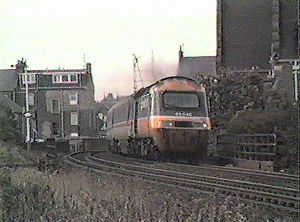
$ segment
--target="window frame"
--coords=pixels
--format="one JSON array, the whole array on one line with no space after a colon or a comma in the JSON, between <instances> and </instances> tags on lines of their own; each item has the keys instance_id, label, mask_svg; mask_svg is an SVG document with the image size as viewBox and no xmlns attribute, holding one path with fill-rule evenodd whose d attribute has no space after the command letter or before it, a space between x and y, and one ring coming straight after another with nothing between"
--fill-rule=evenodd
<instances>
[{"instance_id":1,"label":"window frame","mask_svg":"<svg viewBox=\"0 0 300 222\"><path fill-rule=\"evenodd\" d=\"M70 115L70 125L73 126L78 126L78 113L76 112L71 112Z\"/></svg>"},{"instance_id":2,"label":"window frame","mask_svg":"<svg viewBox=\"0 0 300 222\"><path fill-rule=\"evenodd\" d=\"M77 105L78 103L78 92L71 92L69 95L69 99L70 103L69 101L70 105ZM75 100L71 99L72 96L75 96L77 98Z\"/></svg>"},{"instance_id":3,"label":"window frame","mask_svg":"<svg viewBox=\"0 0 300 222\"><path fill-rule=\"evenodd\" d=\"M28 84L36 84L36 74L34 73L27 73L27 79ZM21 76L22 84L24 85L26 84L25 77L26 74L24 73L22 73Z\"/></svg>"},{"instance_id":4,"label":"window frame","mask_svg":"<svg viewBox=\"0 0 300 222\"><path fill-rule=\"evenodd\" d=\"M56 99L51 99L51 113L54 114L59 114L60 112L60 100ZM53 101L57 101L58 106L57 111L58 112L54 112Z\"/></svg>"},{"instance_id":5,"label":"window frame","mask_svg":"<svg viewBox=\"0 0 300 222\"><path fill-rule=\"evenodd\" d=\"M52 77L52 83L62 83L62 75L58 74L53 74ZM58 81L55 81L56 77L58 77Z\"/></svg>"},{"instance_id":6,"label":"window frame","mask_svg":"<svg viewBox=\"0 0 300 222\"><path fill-rule=\"evenodd\" d=\"M69 82L72 83L77 83L78 81L78 74L69 74L68 79L69 77ZM72 80L72 76L75 76L75 80Z\"/></svg>"},{"instance_id":7,"label":"window frame","mask_svg":"<svg viewBox=\"0 0 300 222\"><path fill-rule=\"evenodd\" d=\"M73 74L61 73L59 74L52 74L52 83L57 83L61 84L70 83L78 83L78 74ZM72 77L75 77L75 80L72 80ZM68 77L66 78L64 80L64 77ZM58 80L55 79L58 77Z\"/></svg>"},{"instance_id":8,"label":"window frame","mask_svg":"<svg viewBox=\"0 0 300 222\"><path fill-rule=\"evenodd\" d=\"M68 83L69 81L69 75L65 74L63 74L62 73L61 78L62 83ZM64 77L66 77L66 80L64 80Z\"/></svg>"},{"instance_id":9,"label":"window frame","mask_svg":"<svg viewBox=\"0 0 300 222\"><path fill-rule=\"evenodd\" d=\"M197 92L189 91L166 91L162 93L162 104L165 109L170 109L170 110L174 109L178 109L195 110L200 109L202 106L200 98L198 93ZM165 105L165 97L163 96L167 93L182 94L193 94L197 96L198 100L198 106L196 107L170 107Z\"/></svg>"}]
</instances>

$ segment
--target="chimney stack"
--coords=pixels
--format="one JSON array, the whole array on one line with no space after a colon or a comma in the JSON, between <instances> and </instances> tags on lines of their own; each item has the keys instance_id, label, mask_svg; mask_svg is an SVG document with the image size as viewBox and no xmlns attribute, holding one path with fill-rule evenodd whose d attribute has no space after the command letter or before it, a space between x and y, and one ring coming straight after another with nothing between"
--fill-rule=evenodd
<instances>
[{"instance_id":1,"label":"chimney stack","mask_svg":"<svg viewBox=\"0 0 300 222\"><path fill-rule=\"evenodd\" d=\"M88 74L92 74L91 67L91 63L86 63L86 70Z\"/></svg>"},{"instance_id":2,"label":"chimney stack","mask_svg":"<svg viewBox=\"0 0 300 222\"><path fill-rule=\"evenodd\" d=\"M184 55L183 54L183 45L180 45L179 56L179 63L181 61Z\"/></svg>"}]
</instances>

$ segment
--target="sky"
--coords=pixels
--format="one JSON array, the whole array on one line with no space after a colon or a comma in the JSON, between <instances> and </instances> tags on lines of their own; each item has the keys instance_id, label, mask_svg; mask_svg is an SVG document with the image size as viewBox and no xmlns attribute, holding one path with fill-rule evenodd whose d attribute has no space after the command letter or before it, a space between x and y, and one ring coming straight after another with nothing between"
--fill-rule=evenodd
<instances>
[{"instance_id":1,"label":"sky","mask_svg":"<svg viewBox=\"0 0 300 222\"><path fill-rule=\"evenodd\" d=\"M95 89L95 98L98 100L102 99L104 94L111 92L115 95L130 95L133 91L133 53L137 56L144 86L148 85L162 77L175 75L177 70L179 45L184 44L184 56L214 56L216 52L216 0L86 0L82 1L60 0L0 0L0 69L5 69L16 63L18 59L25 58L30 69L83 68L84 62L91 62ZM151 74L151 58L153 54L154 75Z\"/></svg>"}]
</instances>

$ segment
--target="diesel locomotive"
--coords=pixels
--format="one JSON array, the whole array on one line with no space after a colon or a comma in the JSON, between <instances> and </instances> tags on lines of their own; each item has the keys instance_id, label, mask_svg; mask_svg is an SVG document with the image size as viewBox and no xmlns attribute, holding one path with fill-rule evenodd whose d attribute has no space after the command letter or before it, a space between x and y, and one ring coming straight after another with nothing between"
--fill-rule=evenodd
<instances>
[{"instance_id":1,"label":"diesel locomotive","mask_svg":"<svg viewBox=\"0 0 300 222\"><path fill-rule=\"evenodd\" d=\"M139 91L114 105L109 111L107 115L107 138L109 150L115 153L120 153L128 155L136 155L144 158L157 160L161 158L172 157L176 158L182 155L186 155L194 161L206 157L208 133L211 129L211 123L208 114L206 95L204 87L197 84L194 80L183 77L176 76L164 78L154 84L139 90Z\"/></svg>"}]
</instances>

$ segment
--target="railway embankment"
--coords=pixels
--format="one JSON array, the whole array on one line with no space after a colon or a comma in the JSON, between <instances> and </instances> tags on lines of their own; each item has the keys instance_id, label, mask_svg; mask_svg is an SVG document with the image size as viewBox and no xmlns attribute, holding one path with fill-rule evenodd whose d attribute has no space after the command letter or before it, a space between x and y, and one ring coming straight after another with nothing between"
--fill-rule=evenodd
<instances>
[{"instance_id":1,"label":"railway embankment","mask_svg":"<svg viewBox=\"0 0 300 222\"><path fill-rule=\"evenodd\" d=\"M131 177L121 177L114 174L106 173L96 173L76 168L65 168L52 172L42 172L32 168L19 168L13 171L8 171L2 172L0 178L1 196L6 204L0 205L0 217L13 220L54 221L219 221L275 221L279 221L283 218L287 221L295 221L297 217L294 213L270 207L260 207L254 204L246 204L231 196L224 197L217 194L206 194L174 188L170 188L159 183L150 183L139 178Z\"/></svg>"},{"instance_id":2,"label":"railway embankment","mask_svg":"<svg viewBox=\"0 0 300 222\"><path fill-rule=\"evenodd\" d=\"M0 179L0 218L4 221L14 220L53 221L164 221L211 221L215 220L236 221L256 221L279 220L283 218L287 221L296 221L297 214L288 211L265 206L259 206L255 204L247 204L232 196L223 196L216 193L202 193L190 190L190 191L174 187L170 187L154 181L150 183L138 177L126 177L104 172L97 173L64 165L53 171L40 171L36 166L15 168L11 167L1 168ZM26 159L23 150L13 149L8 146L5 151L13 153L5 154L5 159L13 154L20 159L20 163ZM149 164L142 160L140 164Z\"/></svg>"}]
</instances>

